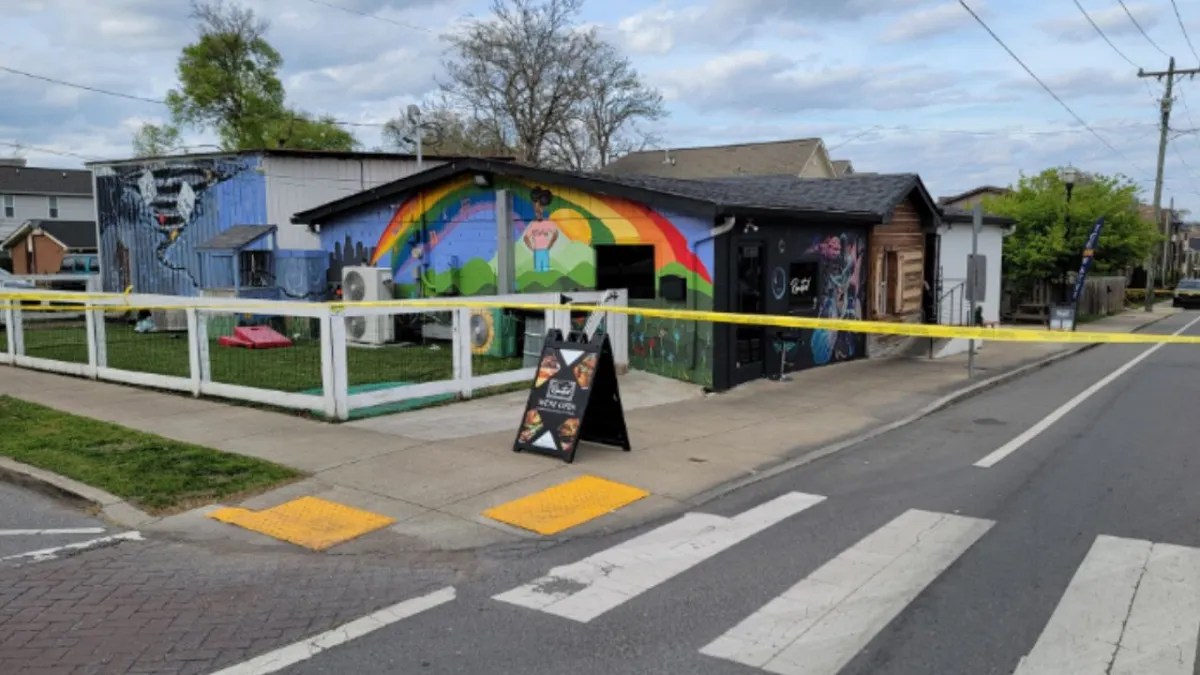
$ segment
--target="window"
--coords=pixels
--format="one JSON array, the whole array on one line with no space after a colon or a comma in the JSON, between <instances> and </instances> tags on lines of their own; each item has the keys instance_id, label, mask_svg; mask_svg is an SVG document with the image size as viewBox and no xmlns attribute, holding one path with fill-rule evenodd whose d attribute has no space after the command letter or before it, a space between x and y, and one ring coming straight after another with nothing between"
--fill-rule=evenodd
<instances>
[{"instance_id":1,"label":"window","mask_svg":"<svg viewBox=\"0 0 1200 675\"><path fill-rule=\"evenodd\" d=\"M820 280L819 275L820 267L818 262L791 262L787 288L789 310L806 311L815 311L819 310L818 304Z\"/></svg>"},{"instance_id":2,"label":"window","mask_svg":"<svg viewBox=\"0 0 1200 675\"><path fill-rule=\"evenodd\" d=\"M59 217L59 209L58 198L55 196L48 196L48 210L49 218L56 219Z\"/></svg>"},{"instance_id":3,"label":"window","mask_svg":"<svg viewBox=\"0 0 1200 675\"><path fill-rule=\"evenodd\" d=\"M270 251L242 251L239 255L239 286L245 288L261 288L273 286L274 281L274 275L271 269L272 265L272 255Z\"/></svg>"},{"instance_id":4,"label":"window","mask_svg":"<svg viewBox=\"0 0 1200 675\"><path fill-rule=\"evenodd\" d=\"M655 250L654 245L596 245L596 290L619 289L628 289L630 299L654 299L656 295Z\"/></svg>"},{"instance_id":5,"label":"window","mask_svg":"<svg viewBox=\"0 0 1200 675\"><path fill-rule=\"evenodd\" d=\"M15 197L12 195L5 195L2 197L3 213L3 218L15 218Z\"/></svg>"}]
</instances>

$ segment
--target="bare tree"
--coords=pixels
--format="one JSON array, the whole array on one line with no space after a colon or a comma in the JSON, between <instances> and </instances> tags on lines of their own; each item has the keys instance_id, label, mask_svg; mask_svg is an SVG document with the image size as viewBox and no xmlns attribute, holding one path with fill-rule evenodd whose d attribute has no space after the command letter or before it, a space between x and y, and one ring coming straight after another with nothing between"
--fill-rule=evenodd
<instances>
[{"instance_id":1,"label":"bare tree","mask_svg":"<svg viewBox=\"0 0 1200 675\"><path fill-rule=\"evenodd\" d=\"M430 154L492 157L513 155L513 149L506 144L499 130L485 119L475 118L454 108L443 98L423 106L421 134L423 150ZM383 129L383 140L389 149L415 152L415 131L406 119L397 118L386 123Z\"/></svg>"},{"instance_id":2,"label":"bare tree","mask_svg":"<svg viewBox=\"0 0 1200 675\"><path fill-rule=\"evenodd\" d=\"M638 120L658 120L665 116L661 93L643 83L627 57L607 43L597 42L589 62L586 95L580 103L578 113L594 154L596 167L602 168L615 158L622 145L631 143L632 139L622 138L622 134L637 133L632 127Z\"/></svg>"},{"instance_id":3,"label":"bare tree","mask_svg":"<svg viewBox=\"0 0 1200 675\"><path fill-rule=\"evenodd\" d=\"M491 17L471 23L463 32L447 36L454 54L446 63L448 78L442 88L457 105L470 112L475 119L488 120L506 144L515 147L521 160L535 164L542 161L548 137L571 118L583 93L594 42L591 32L578 30L574 22L583 0L493 0Z\"/></svg>"}]
</instances>

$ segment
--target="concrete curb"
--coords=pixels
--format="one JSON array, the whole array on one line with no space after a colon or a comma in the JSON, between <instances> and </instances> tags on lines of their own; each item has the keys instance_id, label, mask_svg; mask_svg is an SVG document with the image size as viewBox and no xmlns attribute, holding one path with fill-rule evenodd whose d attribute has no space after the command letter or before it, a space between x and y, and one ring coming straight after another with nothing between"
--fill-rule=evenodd
<instances>
[{"instance_id":1,"label":"concrete curb","mask_svg":"<svg viewBox=\"0 0 1200 675\"><path fill-rule=\"evenodd\" d=\"M1057 362L1099 346L1104 343L1089 343L1048 356L1039 360L964 387L938 399L910 415L843 440L812 450L793 458L782 461L750 475L727 482L682 501L687 506L698 507L740 489L769 479L822 458L863 443L905 426L985 391L1051 365ZM1173 316L1172 312L1129 331L1138 332Z\"/></svg>"},{"instance_id":2,"label":"concrete curb","mask_svg":"<svg viewBox=\"0 0 1200 675\"><path fill-rule=\"evenodd\" d=\"M0 457L0 479L48 494L53 497L75 502L82 506L94 508L105 518L115 524L134 529L142 527L159 519L140 510L118 497L99 489L61 475L32 466L4 457Z\"/></svg>"}]
</instances>

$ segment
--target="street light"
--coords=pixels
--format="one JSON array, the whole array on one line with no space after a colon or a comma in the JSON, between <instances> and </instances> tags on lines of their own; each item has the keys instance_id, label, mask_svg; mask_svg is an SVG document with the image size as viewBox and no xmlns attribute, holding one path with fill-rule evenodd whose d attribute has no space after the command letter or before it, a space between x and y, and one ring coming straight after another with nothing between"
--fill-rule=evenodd
<instances>
[{"instance_id":1,"label":"street light","mask_svg":"<svg viewBox=\"0 0 1200 675\"><path fill-rule=\"evenodd\" d=\"M1071 201L1073 189L1079 177L1077 169L1069 165L1060 172L1061 179L1064 183L1066 190L1066 204L1064 229L1067 245L1070 246L1073 233L1070 218L1070 213L1069 208ZM1062 272L1062 286L1064 294L1064 300L1068 299L1066 285L1067 270L1064 268Z\"/></svg>"}]
</instances>

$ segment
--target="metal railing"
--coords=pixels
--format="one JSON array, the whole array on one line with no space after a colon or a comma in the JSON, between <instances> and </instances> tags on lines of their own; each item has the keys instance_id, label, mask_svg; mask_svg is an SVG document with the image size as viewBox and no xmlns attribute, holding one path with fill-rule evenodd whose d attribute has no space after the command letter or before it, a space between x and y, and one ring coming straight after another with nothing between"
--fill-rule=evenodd
<instances>
[{"instance_id":1,"label":"metal railing","mask_svg":"<svg viewBox=\"0 0 1200 675\"><path fill-rule=\"evenodd\" d=\"M357 411L400 404L468 398L488 388L532 381L537 367L521 354L518 326L527 319L542 331L557 329L567 332L573 327L571 307L522 313L425 304L407 306L402 303L345 305L219 297L188 297L132 294L128 295L0 288L0 364L154 388L314 412L328 419L347 420ZM290 344L273 349L249 349L223 343L220 338L233 333L239 325L269 325ZM628 314L607 313L605 322L618 368L629 366ZM560 304L557 292L516 295L473 297L469 300L507 303ZM580 303L600 303L606 292L574 292L571 299ZM164 330L154 325L154 317L182 314L182 320L158 323L179 330ZM611 305L628 306L628 292L618 291ZM371 331L361 332L362 321L371 323ZM35 306L29 306L31 293L36 293Z\"/></svg>"}]
</instances>

